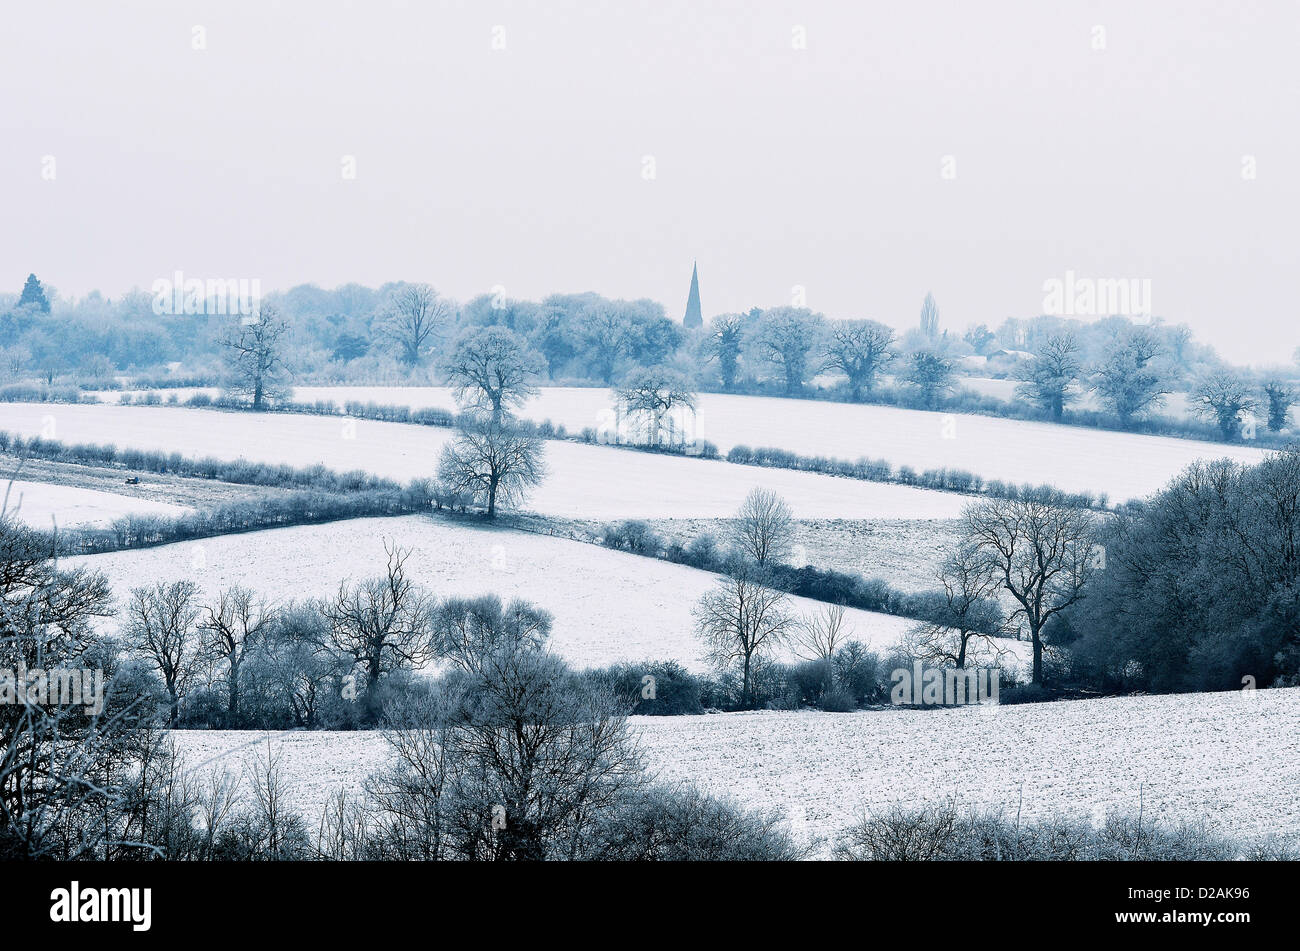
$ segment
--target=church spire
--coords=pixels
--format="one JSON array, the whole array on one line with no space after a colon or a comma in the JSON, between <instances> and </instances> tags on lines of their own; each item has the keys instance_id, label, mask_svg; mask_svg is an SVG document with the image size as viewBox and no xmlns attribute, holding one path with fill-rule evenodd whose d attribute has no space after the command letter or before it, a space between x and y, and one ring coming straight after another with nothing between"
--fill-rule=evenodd
<instances>
[{"instance_id":1,"label":"church spire","mask_svg":"<svg viewBox=\"0 0 1300 951\"><path fill-rule=\"evenodd\" d=\"M703 326L698 281L698 264L693 262L693 271L686 310L683 323L686 328L698 328Z\"/></svg>"}]
</instances>

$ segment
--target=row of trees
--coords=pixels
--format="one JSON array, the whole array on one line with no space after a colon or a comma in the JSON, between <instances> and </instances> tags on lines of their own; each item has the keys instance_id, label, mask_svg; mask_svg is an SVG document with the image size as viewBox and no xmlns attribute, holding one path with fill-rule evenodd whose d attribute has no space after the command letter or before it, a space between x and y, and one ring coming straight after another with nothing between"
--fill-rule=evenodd
<instances>
[{"instance_id":1,"label":"row of trees","mask_svg":"<svg viewBox=\"0 0 1300 951\"><path fill-rule=\"evenodd\" d=\"M34 373L49 383L66 374L105 384L119 371L149 372L176 361L191 378L210 381L217 376L259 409L283 396L289 382L384 382L475 379L475 390L500 393L485 406L494 416L525 399L539 380L631 385L644 372L681 379L688 389L771 390L798 396L818 374L831 374L848 400L879 399L935 408L955 389L963 357L986 356L995 361L979 373L1010 373L1020 381L1016 397L1057 421L1090 389L1101 409L1125 427L1160 406L1167 394L1185 388L1193 390L1193 406L1233 439L1247 413L1266 407L1269 428L1284 429L1296 393L1288 370L1251 380L1226 368L1181 325L1142 324L1112 317L1086 323L1048 316L1026 320L1008 319L996 331L979 324L959 336L941 328L938 305L927 294L916 326L902 333L873 320L830 320L806 308L785 306L717 316L700 330L685 330L653 302L612 300L594 294L552 295L539 302L513 300L498 292L459 305L426 284L398 282L373 289L349 284L329 292L308 284L266 297L252 316L155 315L149 296L136 291L112 303L95 294L65 303L31 276L21 296L0 304L0 377L18 379Z\"/></svg>"},{"instance_id":2,"label":"row of trees","mask_svg":"<svg viewBox=\"0 0 1300 951\"><path fill-rule=\"evenodd\" d=\"M1160 691L1210 690L1300 683L1300 621L1296 594L1300 589L1300 447L1293 446L1251 466L1224 460L1193 464L1162 492L1105 516L1066 506L1051 497L981 501L966 509L962 539L940 573L947 606L933 622L916 626L908 643L912 654L963 667L968 644L992 631L1027 635L1033 644L1033 682L1055 681L1107 692L1138 689Z\"/></svg>"},{"instance_id":3,"label":"row of trees","mask_svg":"<svg viewBox=\"0 0 1300 951\"><path fill-rule=\"evenodd\" d=\"M1107 690L1157 690L1240 689L1244 686L1295 685L1300 675L1300 491L1300 448L1290 447L1251 467L1226 460L1193 464L1156 497L1130 505L1102 524L1097 541L1105 550L1105 570L1096 572L1086 600L1063 614L1052 638L1068 649L1069 675Z\"/></svg>"},{"instance_id":4,"label":"row of trees","mask_svg":"<svg viewBox=\"0 0 1300 951\"><path fill-rule=\"evenodd\" d=\"M979 641L983 657L999 660L1006 653L1001 638L1026 635L1032 647L1032 683L1042 685L1045 680L1044 654L1051 624L1082 601L1094 572L1105 562L1096 545L1097 521L1092 512L1067 505L1047 492L1015 500L991 499L970 504L963 515L963 537L938 574L943 598L932 618L914 626L904 644L910 656L963 668L974 655L972 646ZM791 548L794 522L787 504L772 492L756 489L749 494L732 524L733 545L741 557L734 560L726 575L696 606L697 631L719 670L739 667L744 697L750 699L753 668L780 646L793 646L802 658L830 663L853 635L845 628L843 607L830 605L823 614L798 619L789 610L790 598L772 583L772 569Z\"/></svg>"},{"instance_id":5,"label":"row of trees","mask_svg":"<svg viewBox=\"0 0 1300 951\"><path fill-rule=\"evenodd\" d=\"M904 643L907 656L964 668L975 659L997 663L1005 653L1005 636L1029 641L1034 685L1074 685L1098 691L1133 690L1184 691L1300 683L1300 448L1291 447L1252 467L1226 460L1193 465L1164 492L1105 516L1070 506L1049 492L1013 500L989 499L970 504L964 513L960 539L938 573L943 598L932 617L913 626ZM744 555L697 605L697 629L720 670L735 670L743 681L743 696L752 699L752 671L779 646L799 645L802 657L828 659L844 644L843 613L800 619L791 614L789 597L774 585L770 571L788 549L793 524L782 500L758 489L750 495L733 525L733 543Z\"/></svg>"},{"instance_id":6,"label":"row of trees","mask_svg":"<svg viewBox=\"0 0 1300 951\"><path fill-rule=\"evenodd\" d=\"M551 615L522 601L505 604L495 597L438 599L413 579L408 566L410 551L388 546L384 574L341 585L333 597L274 606L240 585L218 592L211 603L201 603L193 581L158 582L131 589L125 606L123 633L128 654L145 662L149 687L172 726L182 723L239 728L249 725L319 727L323 718L334 725L377 724L393 683L404 692L412 675L433 660L459 656L469 638L497 638L542 643L550 635Z\"/></svg>"},{"instance_id":7,"label":"row of trees","mask_svg":"<svg viewBox=\"0 0 1300 951\"><path fill-rule=\"evenodd\" d=\"M870 320L828 321L809 310L787 307L718 317L705 327L695 347L699 363L678 359L667 363L668 350L658 354L661 363L629 365L615 395L633 411L645 411L660 421L677 406L693 407L694 382L707 366L716 372L722 390L736 390L748 368L750 383L771 372L787 395L798 395L813 376L826 372L843 376L846 396L853 401L873 398L886 373L912 391L917 405L934 408L952 391L958 380L953 341L938 331L938 310L928 296L918 329L900 340L889 326ZM1037 352L1015 365L1016 396L1057 422L1090 389L1100 406L1123 427L1161 406L1167 395L1186 383L1187 375L1168 348L1181 337L1154 326L1117 327L1091 363L1086 361L1087 347L1072 330L1054 334L1042 341ZM522 406L532 394L548 363L531 341L502 324L464 329L449 347L437 371L464 397L499 420L502 413ZM1190 406L1215 423L1226 440L1249 434L1253 411L1267 407L1267 426L1274 432L1285 428L1299 390L1286 376L1276 374L1255 379L1214 362L1202 361L1191 383ZM264 378L283 377L282 342L287 329L273 310L264 325L246 325L223 341L231 357L231 378L258 409L265 395ZM622 358L609 354L599 377L612 381Z\"/></svg>"},{"instance_id":8,"label":"row of trees","mask_svg":"<svg viewBox=\"0 0 1300 951\"><path fill-rule=\"evenodd\" d=\"M1082 345L1071 332L1049 336L1035 356L1018 369L1017 395L1059 422L1067 408L1081 397L1085 387L1092 389L1101 405L1126 427L1142 414L1158 407L1182 380L1162 359L1165 354L1160 337L1151 328L1137 327L1114 339L1093 366L1085 368ZM1205 365L1191 384L1190 403L1195 410L1215 423L1226 440L1243 434L1243 426L1249 427L1254 410L1267 407L1267 427L1276 433L1286 427L1289 413L1297 398L1297 388L1287 377L1275 374L1256 380L1221 365Z\"/></svg>"}]
</instances>

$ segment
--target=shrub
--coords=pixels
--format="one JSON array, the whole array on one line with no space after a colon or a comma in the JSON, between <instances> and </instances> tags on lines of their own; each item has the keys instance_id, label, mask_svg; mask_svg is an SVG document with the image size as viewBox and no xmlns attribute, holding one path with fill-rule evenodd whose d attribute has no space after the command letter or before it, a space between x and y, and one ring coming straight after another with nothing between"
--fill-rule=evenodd
<instances>
[{"instance_id":1,"label":"shrub","mask_svg":"<svg viewBox=\"0 0 1300 951\"><path fill-rule=\"evenodd\" d=\"M702 680L675 661L669 660L621 664L606 668L584 672L583 676L591 681L605 685L629 701L632 714L654 716L702 714ZM653 692L653 697L646 696L647 692Z\"/></svg>"},{"instance_id":2,"label":"shrub","mask_svg":"<svg viewBox=\"0 0 1300 951\"><path fill-rule=\"evenodd\" d=\"M1275 840L1233 842L1213 832L1204 822L1163 825L1135 817L1111 814L1098 826L1064 817L1025 822L1008 820L1000 813L958 809L953 800L909 808L899 804L863 817L843 834L835 849L836 857L849 860L892 861L1220 861L1247 856L1284 857L1292 854L1285 846L1278 848Z\"/></svg>"},{"instance_id":3,"label":"shrub","mask_svg":"<svg viewBox=\"0 0 1300 951\"><path fill-rule=\"evenodd\" d=\"M607 547L639 554L656 554L663 549L663 540L645 521L633 519L624 521L610 529L606 529L604 543Z\"/></svg>"},{"instance_id":4,"label":"shrub","mask_svg":"<svg viewBox=\"0 0 1300 951\"><path fill-rule=\"evenodd\" d=\"M634 794L598 820L594 829L584 840L583 859L603 861L790 861L805 857L809 849L794 842L780 814L746 810L730 802L706 795L691 786L652 786Z\"/></svg>"},{"instance_id":5,"label":"shrub","mask_svg":"<svg viewBox=\"0 0 1300 951\"><path fill-rule=\"evenodd\" d=\"M713 536L707 533L702 533L691 540L686 549L686 563L698 568L708 568L715 563L717 556L717 544Z\"/></svg>"}]
</instances>

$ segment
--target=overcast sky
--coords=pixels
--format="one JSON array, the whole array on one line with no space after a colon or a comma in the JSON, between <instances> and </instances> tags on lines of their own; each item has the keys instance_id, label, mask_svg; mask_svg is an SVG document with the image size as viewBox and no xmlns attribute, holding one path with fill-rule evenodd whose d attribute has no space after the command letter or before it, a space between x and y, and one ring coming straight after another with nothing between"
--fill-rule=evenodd
<instances>
[{"instance_id":1,"label":"overcast sky","mask_svg":"<svg viewBox=\"0 0 1300 951\"><path fill-rule=\"evenodd\" d=\"M652 297L681 319L693 261L698 259L704 315L790 302L793 287L805 287L808 306L834 317L867 317L912 326L926 291L934 292L946 328L1042 312L1045 281L1066 276L1149 279L1155 314L1190 325L1233 361L1285 360L1300 341L1295 285L1300 237L1300 2L1204 2L844 3L647 0L643 3L195 2L9 4L0 43L0 289L16 293L30 270L65 294L116 293L166 276L259 278L264 289L421 279L462 300L501 284L512 298L591 289L612 297ZM355 156L356 179L343 177L345 156ZM1242 176L1251 155L1257 177Z\"/></svg>"}]
</instances>

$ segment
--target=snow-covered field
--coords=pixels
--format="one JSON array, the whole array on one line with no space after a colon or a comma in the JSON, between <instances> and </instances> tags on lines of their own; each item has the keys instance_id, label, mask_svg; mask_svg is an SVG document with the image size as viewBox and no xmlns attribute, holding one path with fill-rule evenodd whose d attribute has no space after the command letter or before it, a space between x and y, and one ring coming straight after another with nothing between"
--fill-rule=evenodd
<instances>
[{"instance_id":1,"label":"snow-covered field","mask_svg":"<svg viewBox=\"0 0 1300 951\"><path fill-rule=\"evenodd\" d=\"M782 494L799 518L956 518L968 499L961 495L777 469L768 469L558 441L546 442L547 479L528 500L528 509L553 516L599 519L678 517L718 518L733 515L750 489L758 485ZM303 466L319 463L336 470L364 470L403 481L435 475L439 449L454 433L442 428L290 414L253 414L182 408L14 403L0 405L0 428L28 436L41 435L69 442L113 443L125 447Z\"/></svg>"},{"instance_id":2,"label":"snow-covered field","mask_svg":"<svg viewBox=\"0 0 1300 951\"><path fill-rule=\"evenodd\" d=\"M697 437L715 443L724 453L734 445L775 447L807 455L881 458L920 470L944 467L964 469L987 478L1020 483L1049 483L1068 491L1106 492L1115 502L1156 492L1192 461L1228 457L1251 463L1261 460L1264 451L1250 447L983 416L785 398L699 394L695 424ZM610 425L613 403L609 389L548 386L520 412L523 417L563 424L570 432ZM333 401L340 406L352 400L424 408L456 408L451 390L444 387L297 387L293 397L301 402ZM1004 390L1015 383L973 380L976 389ZM105 392L99 397L113 403L120 394ZM1176 401L1185 414L1185 400Z\"/></svg>"},{"instance_id":3,"label":"snow-covered field","mask_svg":"<svg viewBox=\"0 0 1300 951\"><path fill-rule=\"evenodd\" d=\"M724 453L734 445L769 446L809 455L881 458L921 470L946 466L968 470L987 478L1014 482L1051 483L1064 490L1106 492L1117 502L1161 489L1176 474L1196 459L1229 457L1246 462L1258 462L1264 453L1249 447L998 418L808 400L700 394L696 419L697 436L717 444ZM521 411L527 418L551 420L574 432L606 423L613 403L609 390L597 388L546 388ZM294 392L297 400L369 401L421 407L455 407L447 388L301 387Z\"/></svg>"},{"instance_id":4,"label":"snow-covered field","mask_svg":"<svg viewBox=\"0 0 1300 951\"><path fill-rule=\"evenodd\" d=\"M633 719L649 768L664 779L686 779L751 808L780 808L802 837L832 837L865 810L955 797L964 805L1000 809L1029 818L1065 815L1094 820L1113 810L1168 821L1207 819L1225 833L1246 836L1274 833L1300 841L1300 688L1253 692L1114 698L999 707L870 711L846 714L772 712ZM274 733L180 731L173 735L189 764L204 770L225 766L237 772L242 758L260 751L268 738L288 771L291 805L305 813L313 830L328 795L341 786L357 792L363 776L385 764L385 744L376 733Z\"/></svg>"},{"instance_id":5,"label":"snow-covered field","mask_svg":"<svg viewBox=\"0 0 1300 951\"><path fill-rule=\"evenodd\" d=\"M32 526L46 528L56 525L60 528L75 528L108 527L116 520L129 514L142 515L179 516L188 510L183 507L167 503L95 490L43 482L0 481L0 505L8 489L7 512Z\"/></svg>"},{"instance_id":6,"label":"snow-covered field","mask_svg":"<svg viewBox=\"0 0 1300 951\"><path fill-rule=\"evenodd\" d=\"M700 644L694 636L692 608L717 579L712 573L566 539L423 516L363 519L226 536L166 546L69 559L68 563L104 571L119 599L143 578L151 582L189 579L199 584L203 598L235 583L254 589L274 602L333 595L343 580L359 580L383 573L386 561L384 541L413 551L407 566L413 578L437 596L496 594L504 600L517 597L539 604L554 614L552 646L575 667L600 666L622 661L674 659L697 670L704 668ZM857 639L877 647L896 643L911 622L893 616L853 610L845 616ZM795 597L790 607L799 613L812 613L822 605Z\"/></svg>"}]
</instances>

